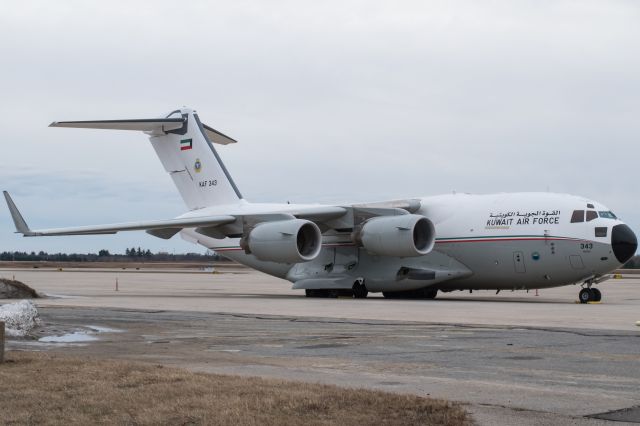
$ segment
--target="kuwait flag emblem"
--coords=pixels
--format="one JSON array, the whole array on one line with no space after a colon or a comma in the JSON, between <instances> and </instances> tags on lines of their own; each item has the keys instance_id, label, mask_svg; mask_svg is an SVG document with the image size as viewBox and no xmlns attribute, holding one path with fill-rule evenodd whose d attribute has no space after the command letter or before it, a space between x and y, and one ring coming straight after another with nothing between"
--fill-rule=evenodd
<instances>
[{"instance_id":1,"label":"kuwait flag emblem","mask_svg":"<svg viewBox=\"0 0 640 426\"><path fill-rule=\"evenodd\" d=\"M192 149L192 139L185 139L180 141L180 149L181 151L190 150Z\"/></svg>"}]
</instances>

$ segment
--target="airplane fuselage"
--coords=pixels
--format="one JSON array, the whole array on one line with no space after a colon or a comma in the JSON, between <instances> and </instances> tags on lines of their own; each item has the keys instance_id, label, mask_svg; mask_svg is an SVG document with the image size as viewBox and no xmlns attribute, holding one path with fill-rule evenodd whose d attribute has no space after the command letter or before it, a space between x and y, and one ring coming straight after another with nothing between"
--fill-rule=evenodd
<instances>
[{"instance_id":1,"label":"airplane fuselage","mask_svg":"<svg viewBox=\"0 0 640 426\"><path fill-rule=\"evenodd\" d=\"M260 261L240 247L240 238L209 239L189 230L182 231L184 238L203 245L241 263L275 276L293 281L316 280L308 288L341 287L335 283L337 277L348 277L347 281L360 279L366 282L367 290L388 292L411 290L433 285L442 291L477 289L533 289L573 284L597 279L620 267L625 253L616 253L611 239L615 229L628 228L603 205L594 201L572 195L548 193L507 193L484 195L453 194L419 198L420 209L413 213L428 217L436 227L436 243L433 251L423 256L395 258L372 255L352 241L350 232L333 232L323 235L323 247L319 256L310 262L289 265ZM278 211L295 210L299 205L272 205L251 204L238 208L263 213ZM403 275L406 269L426 272ZM229 212L231 207L225 205L221 210Z\"/></svg>"}]
</instances>

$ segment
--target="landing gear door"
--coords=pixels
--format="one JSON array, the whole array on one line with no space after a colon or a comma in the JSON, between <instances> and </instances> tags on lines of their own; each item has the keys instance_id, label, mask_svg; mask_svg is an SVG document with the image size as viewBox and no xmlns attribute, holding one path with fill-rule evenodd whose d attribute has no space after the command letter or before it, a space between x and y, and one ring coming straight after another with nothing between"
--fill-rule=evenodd
<instances>
[{"instance_id":1,"label":"landing gear door","mask_svg":"<svg viewBox=\"0 0 640 426\"><path fill-rule=\"evenodd\" d=\"M358 260L358 255L359 251L357 247L349 246L343 247L334 247L335 253L334 264L333 271L338 273L343 272L347 272L353 269L357 266Z\"/></svg>"}]
</instances>

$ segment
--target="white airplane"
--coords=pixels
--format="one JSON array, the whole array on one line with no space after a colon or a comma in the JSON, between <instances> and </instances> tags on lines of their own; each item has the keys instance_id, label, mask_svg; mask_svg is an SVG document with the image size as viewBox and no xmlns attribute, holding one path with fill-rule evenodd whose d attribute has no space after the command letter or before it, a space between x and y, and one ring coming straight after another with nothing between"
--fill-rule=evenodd
<instances>
[{"instance_id":1,"label":"white airplane","mask_svg":"<svg viewBox=\"0 0 640 426\"><path fill-rule=\"evenodd\" d=\"M344 294L363 299L370 292L381 292L387 298L434 298L438 291L471 290L521 290L580 284L579 300L584 303L601 300L601 293L594 285L607 279L610 273L630 259L637 251L637 240L632 230L602 204L582 197L549 193L509 193L489 195L454 194L354 205L310 205L249 203L242 196L213 145L235 143L233 139L202 123L194 110L183 108L171 112L163 118L147 119L53 122L50 127L134 130L147 134L167 173L171 176L189 211L175 219L54 229L31 230L5 190L4 194L18 233L28 237L43 236L112 234L122 231L144 230L153 236L168 239L179 233L185 240L202 245L238 262L271 275L291 281L294 289L304 289L308 297L333 297Z\"/></svg>"}]
</instances>

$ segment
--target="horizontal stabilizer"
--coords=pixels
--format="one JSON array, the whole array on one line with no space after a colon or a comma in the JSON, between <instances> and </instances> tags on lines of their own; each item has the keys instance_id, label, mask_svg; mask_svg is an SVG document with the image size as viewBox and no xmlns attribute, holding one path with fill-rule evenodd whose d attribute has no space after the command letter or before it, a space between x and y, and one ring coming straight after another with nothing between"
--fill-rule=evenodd
<instances>
[{"instance_id":1,"label":"horizontal stabilizer","mask_svg":"<svg viewBox=\"0 0 640 426\"><path fill-rule=\"evenodd\" d=\"M140 131L154 133L175 133L184 134L180 130L184 128L187 121L187 117L181 117L177 118L163 118L141 119L107 120L75 121L60 121L52 122L49 127L79 128L94 129L119 130L125 130ZM205 124L202 124L202 130L211 142L224 145L238 142L236 140L220 132Z\"/></svg>"},{"instance_id":2,"label":"horizontal stabilizer","mask_svg":"<svg viewBox=\"0 0 640 426\"><path fill-rule=\"evenodd\" d=\"M219 144L225 145L233 143L237 143L238 142L234 139L218 131L203 123L204 131L211 142Z\"/></svg>"},{"instance_id":3,"label":"horizontal stabilizer","mask_svg":"<svg viewBox=\"0 0 640 426\"><path fill-rule=\"evenodd\" d=\"M140 119L118 120L77 121L64 121L51 123L48 127L86 128L93 129L128 130L141 131L165 131L175 130L181 128L185 121L183 118L161 118L157 119Z\"/></svg>"}]
</instances>

